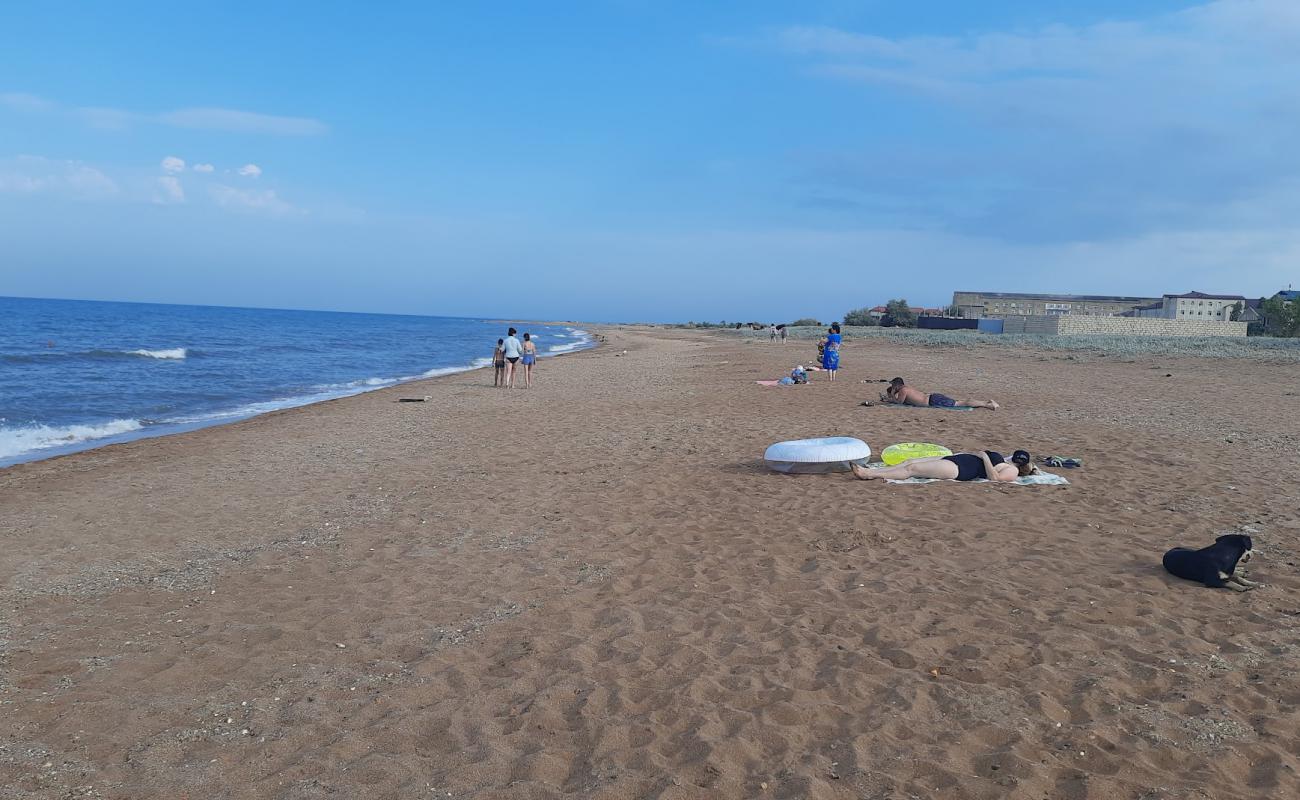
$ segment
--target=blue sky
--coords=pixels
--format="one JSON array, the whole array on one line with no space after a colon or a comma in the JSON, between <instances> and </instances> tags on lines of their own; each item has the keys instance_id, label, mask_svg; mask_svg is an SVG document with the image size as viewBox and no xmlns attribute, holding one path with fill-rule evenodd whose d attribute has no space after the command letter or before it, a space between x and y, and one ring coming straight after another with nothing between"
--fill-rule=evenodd
<instances>
[{"instance_id":1,"label":"blue sky","mask_svg":"<svg viewBox=\"0 0 1300 800\"><path fill-rule=\"evenodd\" d=\"M1198 290L1262 296L1298 280L1300 267L1300 4L1293 0L888 2L666 2L612 0L570 3L100 3L16 2L0 5L0 294L463 315L632 320L830 318L901 295L916 304L943 305L956 289L1142 294Z\"/></svg>"}]
</instances>

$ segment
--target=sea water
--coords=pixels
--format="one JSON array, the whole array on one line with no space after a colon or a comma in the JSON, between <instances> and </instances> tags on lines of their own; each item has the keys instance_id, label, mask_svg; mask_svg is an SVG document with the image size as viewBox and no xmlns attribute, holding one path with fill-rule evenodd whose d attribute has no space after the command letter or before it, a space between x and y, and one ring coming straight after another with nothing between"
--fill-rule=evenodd
<instances>
[{"instance_id":1,"label":"sea water","mask_svg":"<svg viewBox=\"0 0 1300 800\"><path fill-rule=\"evenodd\" d=\"M497 339L504 337L511 323L465 318L11 298L0 297L0 466L52 456L99 445L237 420L261 413L336 398L417 379L488 366ZM513 323L515 328L532 333L542 357L592 347L594 338L576 326Z\"/></svg>"}]
</instances>

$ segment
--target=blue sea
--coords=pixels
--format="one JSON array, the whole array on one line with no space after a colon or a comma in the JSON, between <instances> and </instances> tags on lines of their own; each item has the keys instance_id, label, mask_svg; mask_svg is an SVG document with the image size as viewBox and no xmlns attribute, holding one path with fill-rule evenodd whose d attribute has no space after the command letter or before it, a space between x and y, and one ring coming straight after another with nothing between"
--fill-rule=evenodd
<instances>
[{"instance_id":1,"label":"blue sea","mask_svg":"<svg viewBox=\"0 0 1300 800\"><path fill-rule=\"evenodd\" d=\"M0 297L0 467L105 444L237 420L270 411L354 394L407 381L487 366L497 339L505 336L508 323L478 319L306 311L11 298ZM515 327L533 334L542 357L593 347L593 337L577 327L515 323Z\"/></svg>"}]
</instances>

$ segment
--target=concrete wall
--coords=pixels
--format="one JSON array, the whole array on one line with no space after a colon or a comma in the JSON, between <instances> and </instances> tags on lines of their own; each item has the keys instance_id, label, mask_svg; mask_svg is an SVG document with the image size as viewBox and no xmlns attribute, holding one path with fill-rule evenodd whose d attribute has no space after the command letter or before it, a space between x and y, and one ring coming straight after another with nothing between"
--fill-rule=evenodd
<instances>
[{"instance_id":1,"label":"concrete wall","mask_svg":"<svg viewBox=\"0 0 1300 800\"><path fill-rule=\"evenodd\" d=\"M1208 320L1113 317L1068 317L1058 317L1057 333L1061 335L1103 335L1199 337L1204 336L1245 337L1247 325L1243 322L1229 322Z\"/></svg>"},{"instance_id":2,"label":"concrete wall","mask_svg":"<svg viewBox=\"0 0 1300 800\"><path fill-rule=\"evenodd\" d=\"M1206 320L1118 317L1062 316L1013 316L1004 318L1003 333L1012 334L1069 335L1166 336L1196 337L1211 336L1245 337L1247 326L1246 322L1225 322Z\"/></svg>"}]
</instances>

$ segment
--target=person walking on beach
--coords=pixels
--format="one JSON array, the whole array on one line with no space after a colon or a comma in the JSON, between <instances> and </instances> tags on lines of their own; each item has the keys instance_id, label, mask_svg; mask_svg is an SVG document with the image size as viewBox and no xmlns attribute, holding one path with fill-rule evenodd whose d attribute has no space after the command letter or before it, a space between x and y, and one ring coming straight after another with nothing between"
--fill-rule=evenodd
<instances>
[{"instance_id":1,"label":"person walking on beach","mask_svg":"<svg viewBox=\"0 0 1300 800\"><path fill-rule=\"evenodd\" d=\"M822 368L828 372L830 380L834 381L839 365L839 350L842 342L842 338L838 323L833 323L829 329L826 337L822 344Z\"/></svg>"},{"instance_id":2,"label":"person walking on beach","mask_svg":"<svg viewBox=\"0 0 1300 800\"><path fill-rule=\"evenodd\" d=\"M770 342L775 342L777 337L777 329L774 322L769 327L769 338Z\"/></svg>"},{"instance_id":3,"label":"person walking on beach","mask_svg":"<svg viewBox=\"0 0 1300 800\"><path fill-rule=\"evenodd\" d=\"M513 390L516 365L522 356L522 345L516 336L517 330L511 326L503 343L503 352L506 362L506 387Z\"/></svg>"},{"instance_id":4,"label":"person walking on beach","mask_svg":"<svg viewBox=\"0 0 1300 800\"><path fill-rule=\"evenodd\" d=\"M505 383L505 367L506 363L504 353L504 339L499 338L492 357L492 361L494 369L494 387L504 387Z\"/></svg>"},{"instance_id":5,"label":"person walking on beach","mask_svg":"<svg viewBox=\"0 0 1300 800\"><path fill-rule=\"evenodd\" d=\"M535 342L531 340L530 333L526 332L523 334L522 355L522 363L525 374L526 388L531 388L532 382L533 369L537 358L537 351Z\"/></svg>"},{"instance_id":6,"label":"person walking on beach","mask_svg":"<svg viewBox=\"0 0 1300 800\"><path fill-rule=\"evenodd\" d=\"M901 377L895 377L881 397L883 403L938 408L970 407L997 410L1001 405L992 400L955 399L940 393L925 393L906 385Z\"/></svg>"},{"instance_id":7,"label":"person walking on beach","mask_svg":"<svg viewBox=\"0 0 1300 800\"><path fill-rule=\"evenodd\" d=\"M787 325L779 325L778 328L780 340L782 344L785 344L787 340Z\"/></svg>"}]
</instances>

